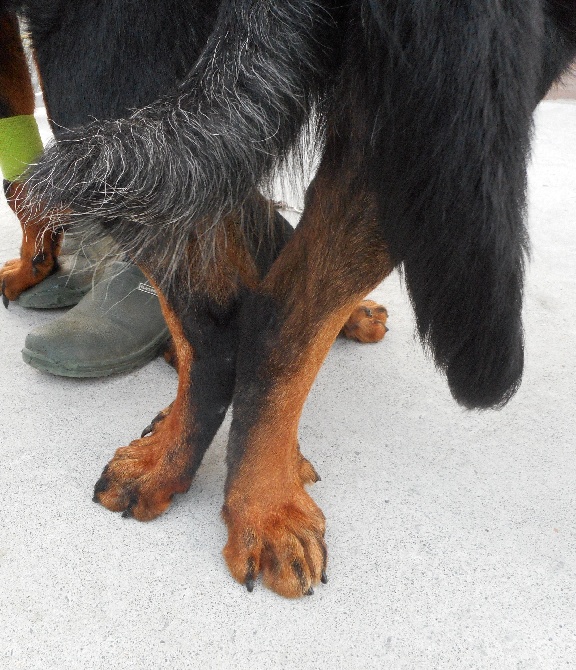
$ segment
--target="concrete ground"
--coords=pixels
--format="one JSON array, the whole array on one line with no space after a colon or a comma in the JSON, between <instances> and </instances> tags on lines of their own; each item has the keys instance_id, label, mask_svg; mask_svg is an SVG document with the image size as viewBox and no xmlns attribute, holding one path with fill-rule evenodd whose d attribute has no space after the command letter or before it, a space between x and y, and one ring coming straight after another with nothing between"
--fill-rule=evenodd
<instances>
[{"instance_id":1,"label":"concrete ground","mask_svg":"<svg viewBox=\"0 0 576 670\"><path fill-rule=\"evenodd\" d=\"M533 246L526 293L526 372L520 392L502 412L466 413L451 400L445 382L417 345L409 302L396 275L385 282L374 294L390 308L390 332L380 345L359 345L343 340L335 344L306 405L300 429L301 447L323 476L312 493L328 517L329 583L301 601L285 601L258 584L252 595L230 578L220 552L227 536L219 514L223 497L225 447L229 421L217 436L188 495L179 496L165 516L146 524L124 519L91 502L92 487L115 448L129 442L175 394L176 376L161 359L130 375L100 380L73 380L45 376L24 364L19 354L27 332L58 314L27 311L13 304L0 312L2 415L0 433L0 667L9 670L247 668L302 669L543 669L576 668L576 330L573 313L576 299L576 102L544 102L537 111L534 157L530 175L530 224ZM0 217L0 260L14 257L19 245L19 228L3 204Z\"/></svg>"}]
</instances>

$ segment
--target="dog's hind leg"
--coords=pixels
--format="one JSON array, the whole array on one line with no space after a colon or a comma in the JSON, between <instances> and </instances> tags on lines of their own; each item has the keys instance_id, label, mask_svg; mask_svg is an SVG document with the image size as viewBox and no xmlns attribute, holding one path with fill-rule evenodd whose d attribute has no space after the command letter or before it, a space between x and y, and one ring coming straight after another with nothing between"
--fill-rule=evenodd
<instances>
[{"instance_id":1,"label":"dog's hind leg","mask_svg":"<svg viewBox=\"0 0 576 670\"><path fill-rule=\"evenodd\" d=\"M247 287L253 287L269 266L283 244L284 233L276 216L276 238L266 238L269 214L274 214L267 202L261 198L253 200L251 213L243 213L244 220L250 216L261 229L262 247L253 252L249 240L245 240L237 224L237 216L230 216L221 231L222 255L220 265L201 269L195 263L194 246L189 246L190 268L180 268L174 281L164 290L157 289L166 321L171 331L179 378L177 397L170 407L160 413L139 439L125 447L118 449L95 486L94 499L113 511L120 511L141 520L153 519L167 509L174 494L187 491L206 451L223 420L232 397L235 375L236 353L239 339L238 320L240 302ZM154 254L150 254L150 263L142 268L156 287L163 277L163 269L153 264ZM246 229L251 230L252 226L247 222Z\"/></svg>"},{"instance_id":2,"label":"dog's hind leg","mask_svg":"<svg viewBox=\"0 0 576 670\"><path fill-rule=\"evenodd\" d=\"M298 423L306 397L328 350L357 303L391 271L392 266L378 223L373 199L351 166L350 154L332 140L317 175L307 194L307 205L301 223L266 277L242 307L241 334L228 456L228 474L223 514L229 533L224 555L233 576L251 591L258 574L262 573L265 584L284 596L295 597L310 593L314 583L326 580L325 518L303 486L317 479L314 470L300 454L297 436Z\"/></svg>"}]
</instances>

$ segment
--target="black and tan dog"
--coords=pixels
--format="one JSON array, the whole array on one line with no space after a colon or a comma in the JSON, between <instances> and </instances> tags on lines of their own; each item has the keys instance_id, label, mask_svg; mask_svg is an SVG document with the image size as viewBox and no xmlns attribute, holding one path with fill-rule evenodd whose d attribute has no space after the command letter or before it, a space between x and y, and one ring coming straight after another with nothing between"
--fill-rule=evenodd
<instances>
[{"instance_id":1,"label":"black and tan dog","mask_svg":"<svg viewBox=\"0 0 576 670\"><path fill-rule=\"evenodd\" d=\"M176 401L158 416L142 438L117 451L96 486L95 499L112 510L149 520L166 510L174 494L186 491L230 403L233 407L224 511L229 537L224 553L233 576L251 590L259 573L270 588L288 597L310 593L314 584L326 578L325 518L303 487L318 477L298 448L297 428L304 401L327 351L359 300L401 263L423 342L446 377L455 399L470 409L504 405L519 386L523 363L521 312L524 256L527 243L524 225L526 166L534 107L576 54L576 8L570 0L282 0L141 0L137 1L2 0L1 7L26 15L58 143L47 151L29 180L32 202L43 211L88 213L137 261L160 291L179 362L179 386ZM293 236L258 191L298 146L307 127L313 125L322 160L307 194L305 213Z\"/></svg>"}]
</instances>

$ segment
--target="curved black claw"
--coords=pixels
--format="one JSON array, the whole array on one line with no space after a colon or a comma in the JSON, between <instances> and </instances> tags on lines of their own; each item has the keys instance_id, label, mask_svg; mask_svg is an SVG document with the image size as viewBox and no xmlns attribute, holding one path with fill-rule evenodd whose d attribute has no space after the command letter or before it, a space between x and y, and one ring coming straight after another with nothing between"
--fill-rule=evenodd
<instances>
[{"instance_id":1,"label":"curved black claw","mask_svg":"<svg viewBox=\"0 0 576 670\"><path fill-rule=\"evenodd\" d=\"M314 595L314 591L312 587L310 587L305 593L304 595L309 596L310 596Z\"/></svg>"},{"instance_id":2,"label":"curved black claw","mask_svg":"<svg viewBox=\"0 0 576 670\"><path fill-rule=\"evenodd\" d=\"M133 508L137 505L138 501L138 496L135 492L130 495L129 502L127 508L123 511L121 515L123 519L133 518Z\"/></svg>"},{"instance_id":3,"label":"curved black claw","mask_svg":"<svg viewBox=\"0 0 576 670\"><path fill-rule=\"evenodd\" d=\"M308 587L306 578L304 570L302 565L299 560L294 560L291 566L294 573L298 579L300 583L302 590L303 595L313 595L312 587ZM312 591L312 593L309 592Z\"/></svg>"},{"instance_id":4,"label":"curved black claw","mask_svg":"<svg viewBox=\"0 0 576 670\"><path fill-rule=\"evenodd\" d=\"M164 410L158 413L147 427L142 431L141 438L143 438L149 435L154 431L157 424L165 418L169 412L169 408L168 410Z\"/></svg>"},{"instance_id":5,"label":"curved black claw","mask_svg":"<svg viewBox=\"0 0 576 670\"><path fill-rule=\"evenodd\" d=\"M6 297L5 292L5 280L3 280L0 292L2 296L2 301L5 308L8 308L9 304L9 299Z\"/></svg>"},{"instance_id":6,"label":"curved black claw","mask_svg":"<svg viewBox=\"0 0 576 670\"><path fill-rule=\"evenodd\" d=\"M248 559L248 571L246 575L244 583L249 593L253 592L255 584L256 571L255 566L255 562L253 558Z\"/></svg>"},{"instance_id":7,"label":"curved black claw","mask_svg":"<svg viewBox=\"0 0 576 670\"><path fill-rule=\"evenodd\" d=\"M328 578L326 572L326 570L322 570L321 577L321 581L323 584L327 584L328 582Z\"/></svg>"}]
</instances>

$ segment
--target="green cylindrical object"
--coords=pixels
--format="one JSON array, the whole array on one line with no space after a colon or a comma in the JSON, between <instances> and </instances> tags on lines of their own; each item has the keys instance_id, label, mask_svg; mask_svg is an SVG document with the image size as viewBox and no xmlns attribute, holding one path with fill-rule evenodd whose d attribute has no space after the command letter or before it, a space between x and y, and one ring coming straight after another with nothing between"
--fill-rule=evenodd
<instances>
[{"instance_id":1,"label":"green cylindrical object","mask_svg":"<svg viewBox=\"0 0 576 670\"><path fill-rule=\"evenodd\" d=\"M43 145L34 115L20 115L0 119L0 166L4 179L15 182L25 171L30 163L34 163L43 151Z\"/></svg>"}]
</instances>

